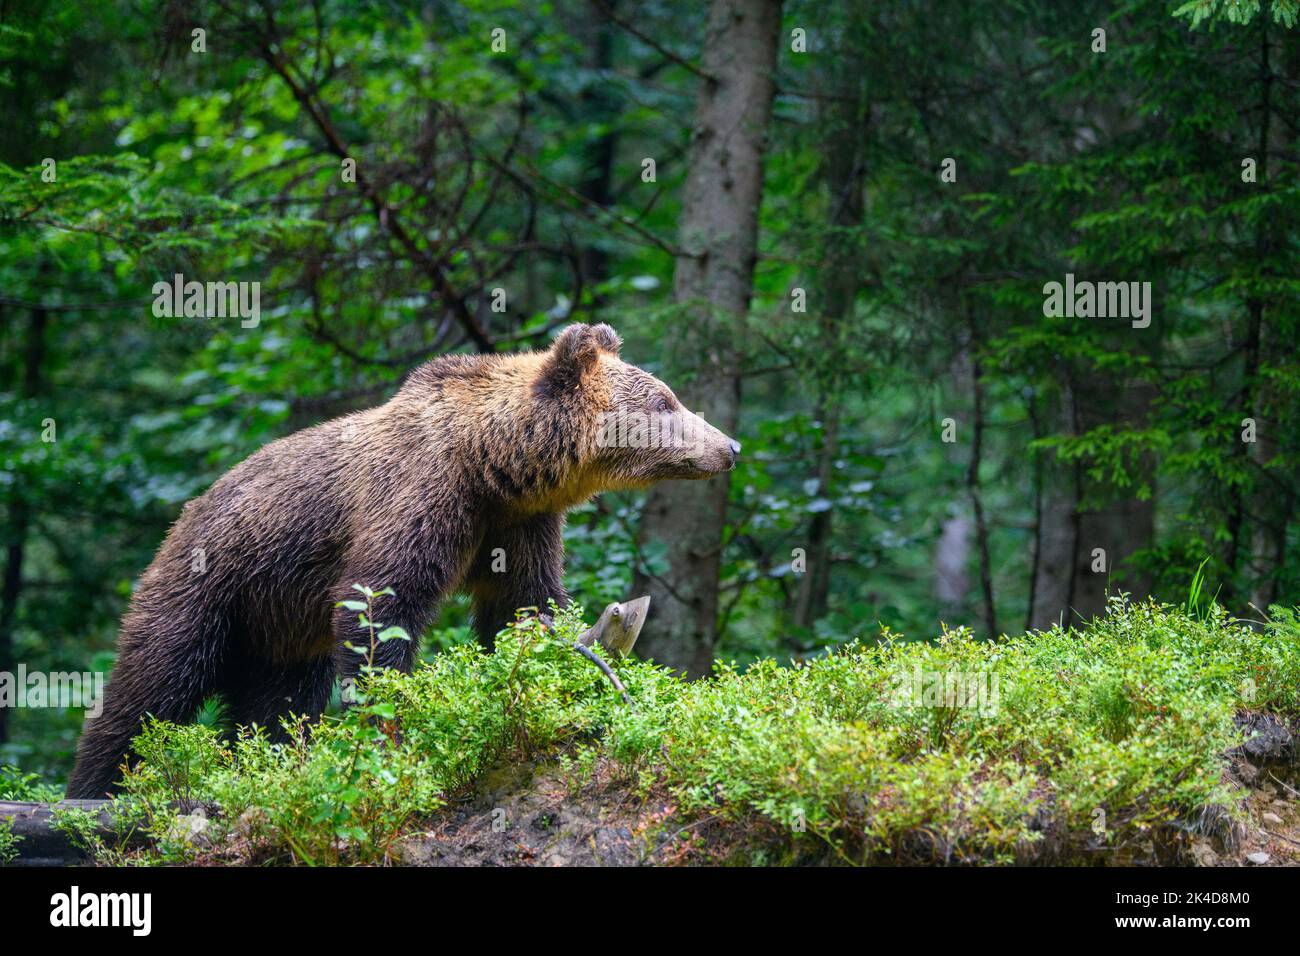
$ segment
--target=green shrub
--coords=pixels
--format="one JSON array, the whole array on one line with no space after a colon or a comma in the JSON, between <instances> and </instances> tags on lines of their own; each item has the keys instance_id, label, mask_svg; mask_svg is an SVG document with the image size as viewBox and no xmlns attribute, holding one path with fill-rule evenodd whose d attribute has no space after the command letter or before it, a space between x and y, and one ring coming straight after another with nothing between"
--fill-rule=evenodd
<instances>
[{"instance_id":1,"label":"green shrub","mask_svg":"<svg viewBox=\"0 0 1300 956\"><path fill-rule=\"evenodd\" d=\"M0 819L0 866L6 865L17 857L19 852L18 846L22 838L12 833L12 823L6 819Z\"/></svg>"},{"instance_id":2,"label":"green shrub","mask_svg":"<svg viewBox=\"0 0 1300 956\"><path fill-rule=\"evenodd\" d=\"M262 732L244 730L228 741L214 728L152 723L136 743L143 761L128 775L119 813L152 838L145 860L232 859L313 864L384 861L396 839L504 761L556 760L575 795L602 765L626 787L668 795L682 815L718 817L738 833L762 830L767 844L752 860L824 854L849 862L895 859L959 862L1094 858L1097 853L1129 851L1162 833L1177 831L1208 808L1239 812L1223 780L1227 751L1243 740L1233 716L1265 709L1293 719L1300 711L1300 626L1294 613L1274 608L1273 623L1261 632L1227 619L1221 609L1187 610L1117 601L1107 616L1080 630L1054 630L988 642L964 630L946 631L933 642L905 642L886 632L878 644L852 644L798 667L762 661L743 672L721 663L713 680L688 683L651 664L629 660L615 664L635 703L628 709L600 673L568 647L584 627L579 608L558 612L553 632L528 617L500 634L494 654L459 644L409 675L380 671L366 676L357 705L311 729L290 721L292 743L272 745Z\"/></svg>"},{"instance_id":3,"label":"green shrub","mask_svg":"<svg viewBox=\"0 0 1300 956\"><path fill-rule=\"evenodd\" d=\"M13 766L0 766L0 800L19 801L50 802L62 799L63 795L62 788L44 782L39 775L32 773L25 773Z\"/></svg>"}]
</instances>

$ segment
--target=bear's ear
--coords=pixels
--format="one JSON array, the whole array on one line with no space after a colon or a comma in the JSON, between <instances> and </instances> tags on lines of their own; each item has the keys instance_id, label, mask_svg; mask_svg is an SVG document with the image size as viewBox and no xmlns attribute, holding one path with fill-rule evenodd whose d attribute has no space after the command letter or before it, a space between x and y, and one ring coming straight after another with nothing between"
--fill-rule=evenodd
<instances>
[{"instance_id":1,"label":"bear's ear","mask_svg":"<svg viewBox=\"0 0 1300 956\"><path fill-rule=\"evenodd\" d=\"M552 345L543 372L543 384L550 390L557 392L572 390L580 385L584 376L595 368L602 351L617 356L622 343L616 332L608 324L597 325L573 324L564 329Z\"/></svg>"}]
</instances>

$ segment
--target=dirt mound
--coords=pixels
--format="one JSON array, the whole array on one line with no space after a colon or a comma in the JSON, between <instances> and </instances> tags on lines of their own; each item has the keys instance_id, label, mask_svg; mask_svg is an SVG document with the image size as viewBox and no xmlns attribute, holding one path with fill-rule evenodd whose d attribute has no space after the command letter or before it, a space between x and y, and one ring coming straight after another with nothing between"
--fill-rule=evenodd
<instances>
[{"instance_id":1,"label":"dirt mound","mask_svg":"<svg viewBox=\"0 0 1300 956\"><path fill-rule=\"evenodd\" d=\"M611 781L607 772L598 771L594 780L575 793L557 764L504 766L486 775L474 796L459 807L454 807L430 828L403 838L394 848L394 860L403 865L440 866L502 865L509 866L631 866L649 863L660 840L653 837L657 815L671 813L671 806L656 807L654 802L635 799L626 788Z\"/></svg>"}]
</instances>

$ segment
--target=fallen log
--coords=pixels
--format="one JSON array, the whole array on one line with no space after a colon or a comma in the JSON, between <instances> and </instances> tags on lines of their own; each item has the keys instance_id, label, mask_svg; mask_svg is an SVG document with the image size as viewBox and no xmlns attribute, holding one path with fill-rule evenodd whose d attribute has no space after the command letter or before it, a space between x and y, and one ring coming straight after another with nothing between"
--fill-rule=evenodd
<instances>
[{"instance_id":1,"label":"fallen log","mask_svg":"<svg viewBox=\"0 0 1300 956\"><path fill-rule=\"evenodd\" d=\"M95 813L97 826L102 836L109 837L115 833L113 821L107 809L110 800L64 800L53 804L11 801L0 801L0 820L8 822L12 833L21 839L16 848L18 856L9 866L38 866L67 865L84 859L85 855L66 834L53 826L53 817L56 809L76 809Z\"/></svg>"}]
</instances>

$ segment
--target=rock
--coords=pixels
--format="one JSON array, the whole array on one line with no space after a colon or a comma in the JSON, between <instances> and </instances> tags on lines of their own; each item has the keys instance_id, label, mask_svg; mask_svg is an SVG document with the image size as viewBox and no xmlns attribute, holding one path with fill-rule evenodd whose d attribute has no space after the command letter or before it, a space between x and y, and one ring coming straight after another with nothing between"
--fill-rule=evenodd
<instances>
[{"instance_id":1,"label":"rock","mask_svg":"<svg viewBox=\"0 0 1300 956\"><path fill-rule=\"evenodd\" d=\"M1268 863L1271 859L1270 855L1265 852L1256 852L1247 855L1247 860L1257 865L1263 865Z\"/></svg>"},{"instance_id":2,"label":"rock","mask_svg":"<svg viewBox=\"0 0 1300 956\"><path fill-rule=\"evenodd\" d=\"M1272 812L1265 812L1262 816L1262 820L1265 822L1276 825L1281 825L1283 822L1282 818Z\"/></svg>"},{"instance_id":3,"label":"rock","mask_svg":"<svg viewBox=\"0 0 1300 956\"><path fill-rule=\"evenodd\" d=\"M1199 840L1193 843L1191 851L1193 858L1198 866L1209 867L1218 865L1218 856L1207 841Z\"/></svg>"},{"instance_id":4,"label":"rock","mask_svg":"<svg viewBox=\"0 0 1300 956\"><path fill-rule=\"evenodd\" d=\"M1235 768L1237 777L1239 778L1243 785L1250 787L1254 786L1258 778L1259 772L1255 766L1243 760L1238 762Z\"/></svg>"},{"instance_id":5,"label":"rock","mask_svg":"<svg viewBox=\"0 0 1300 956\"><path fill-rule=\"evenodd\" d=\"M1268 714L1240 714L1235 719L1236 725L1246 732L1248 738L1238 749L1246 755L1260 761L1271 761L1283 759L1293 752L1296 739L1289 728L1277 718Z\"/></svg>"},{"instance_id":6,"label":"rock","mask_svg":"<svg viewBox=\"0 0 1300 956\"><path fill-rule=\"evenodd\" d=\"M205 832L209 825L209 821L205 813L200 809L196 809L191 815L178 815L173 819L167 829L167 836L172 839L183 842L187 842L196 847L203 847L210 844Z\"/></svg>"}]
</instances>

